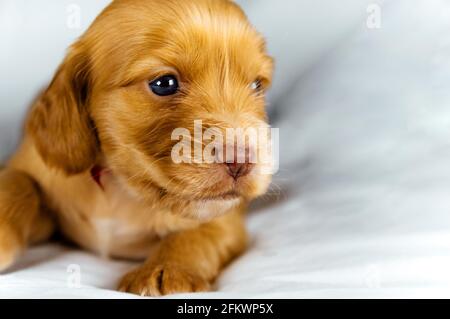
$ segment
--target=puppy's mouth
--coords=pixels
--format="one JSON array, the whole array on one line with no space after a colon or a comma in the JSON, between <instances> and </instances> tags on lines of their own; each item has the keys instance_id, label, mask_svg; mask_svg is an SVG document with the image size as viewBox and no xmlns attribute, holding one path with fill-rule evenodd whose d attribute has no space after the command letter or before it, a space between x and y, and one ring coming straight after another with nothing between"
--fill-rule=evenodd
<instances>
[{"instance_id":1,"label":"puppy's mouth","mask_svg":"<svg viewBox=\"0 0 450 319\"><path fill-rule=\"evenodd\" d=\"M243 197L236 191L231 191L217 195L209 196L204 196L197 199L194 200L201 201L207 201L232 200L237 199Z\"/></svg>"},{"instance_id":2,"label":"puppy's mouth","mask_svg":"<svg viewBox=\"0 0 450 319\"><path fill-rule=\"evenodd\" d=\"M153 188L154 187L159 190L161 197L166 197L166 196L189 202L195 201L199 202L212 201L227 201L239 199L245 197L239 190L234 187L230 190L225 192L219 193L214 192L210 191L205 191L204 194L191 194L187 193L181 194L178 192L170 190L164 187L158 186L157 184L153 184Z\"/></svg>"},{"instance_id":3,"label":"puppy's mouth","mask_svg":"<svg viewBox=\"0 0 450 319\"><path fill-rule=\"evenodd\" d=\"M234 190L231 191L222 193L216 195L196 196L181 196L184 200L191 201L201 202L210 201L226 201L235 200L243 197L242 196L241 194Z\"/></svg>"}]
</instances>

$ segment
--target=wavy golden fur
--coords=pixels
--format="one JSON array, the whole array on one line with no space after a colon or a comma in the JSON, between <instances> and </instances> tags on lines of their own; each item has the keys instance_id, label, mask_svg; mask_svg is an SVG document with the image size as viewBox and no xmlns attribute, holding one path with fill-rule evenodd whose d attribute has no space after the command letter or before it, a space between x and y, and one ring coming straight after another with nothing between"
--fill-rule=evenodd
<instances>
[{"instance_id":1,"label":"wavy golden fur","mask_svg":"<svg viewBox=\"0 0 450 319\"><path fill-rule=\"evenodd\" d=\"M206 127L230 128L237 127L259 127L266 124L264 93L254 94L249 85L258 78L264 90L271 84L272 59L267 56L264 40L248 22L242 10L230 0L116 0L99 16L85 34L72 46L49 86L38 99L29 112L23 141L0 175L0 270L8 268L27 245L48 239L56 227L67 237L81 246L106 256L147 260L142 266L124 277L119 286L122 291L154 296L171 293L207 290L223 266L244 250L246 242L243 214L249 201L266 192L271 176L258 173L258 165L247 175L236 180L229 175L224 164L175 164L171 158L171 132L178 127L193 129L194 120L201 119ZM165 74L176 75L180 84L180 91L172 96L156 96L149 88L149 82ZM101 176L101 186L92 178L90 170L97 166L105 168Z\"/></svg>"}]
</instances>

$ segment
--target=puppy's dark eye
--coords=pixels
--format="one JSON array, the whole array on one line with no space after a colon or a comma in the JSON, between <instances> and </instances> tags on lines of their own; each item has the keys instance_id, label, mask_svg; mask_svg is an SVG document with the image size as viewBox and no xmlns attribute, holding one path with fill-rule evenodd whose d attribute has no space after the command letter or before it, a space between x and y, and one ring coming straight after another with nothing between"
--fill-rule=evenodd
<instances>
[{"instance_id":1,"label":"puppy's dark eye","mask_svg":"<svg viewBox=\"0 0 450 319\"><path fill-rule=\"evenodd\" d=\"M172 75L165 75L149 83L149 85L153 93L159 96L169 96L174 94L178 92L179 86L179 85L178 81L176 77Z\"/></svg>"},{"instance_id":2,"label":"puppy's dark eye","mask_svg":"<svg viewBox=\"0 0 450 319\"><path fill-rule=\"evenodd\" d=\"M251 89L254 91L258 92L262 90L262 84L261 80L258 79L254 81L251 85Z\"/></svg>"}]
</instances>

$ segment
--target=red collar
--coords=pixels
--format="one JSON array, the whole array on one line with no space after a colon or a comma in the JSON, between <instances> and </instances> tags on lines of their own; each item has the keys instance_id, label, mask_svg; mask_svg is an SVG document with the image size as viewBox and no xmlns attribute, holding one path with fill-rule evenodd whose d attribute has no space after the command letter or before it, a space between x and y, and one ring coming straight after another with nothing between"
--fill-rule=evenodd
<instances>
[{"instance_id":1,"label":"red collar","mask_svg":"<svg viewBox=\"0 0 450 319\"><path fill-rule=\"evenodd\" d=\"M104 187L101 181L101 176L105 169L102 167L98 165L95 165L90 171L91 176L97 185L103 190L104 190Z\"/></svg>"}]
</instances>

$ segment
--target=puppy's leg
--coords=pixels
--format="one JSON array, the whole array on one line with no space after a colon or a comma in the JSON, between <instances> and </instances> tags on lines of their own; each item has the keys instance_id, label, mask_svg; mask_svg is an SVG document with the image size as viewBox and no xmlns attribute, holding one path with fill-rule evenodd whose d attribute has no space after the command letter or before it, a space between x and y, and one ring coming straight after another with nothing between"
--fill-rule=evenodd
<instances>
[{"instance_id":1,"label":"puppy's leg","mask_svg":"<svg viewBox=\"0 0 450 319\"><path fill-rule=\"evenodd\" d=\"M44 211L41 204L41 199L38 188L32 179L24 173L10 169L5 169L0 171L0 271L4 270L12 265L19 253L29 244L43 240L49 237L53 231L53 221Z\"/></svg>"},{"instance_id":2,"label":"puppy's leg","mask_svg":"<svg viewBox=\"0 0 450 319\"><path fill-rule=\"evenodd\" d=\"M203 225L196 229L172 234L163 239L155 253L144 265L128 274L123 278L119 286L119 290L145 296L157 296L176 293L205 291L209 290L210 283L216 278L222 268L245 249L247 241L247 235L242 214L236 211L211 222Z\"/></svg>"}]
</instances>

